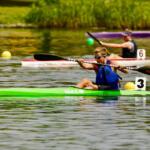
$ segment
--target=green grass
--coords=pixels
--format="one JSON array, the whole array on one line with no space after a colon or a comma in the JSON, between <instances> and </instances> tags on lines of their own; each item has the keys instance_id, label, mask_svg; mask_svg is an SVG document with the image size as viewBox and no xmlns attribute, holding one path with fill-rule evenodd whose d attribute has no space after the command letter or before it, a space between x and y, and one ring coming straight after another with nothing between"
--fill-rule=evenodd
<instances>
[{"instance_id":1,"label":"green grass","mask_svg":"<svg viewBox=\"0 0 150 150\"><path fill-rule=\"evenodd\" d=\"M150 29L150 14L149 16L150 9L150 5L149 1L145 0L88 0L37 0L36 5L32 5L32 7L28 6L23 6L19 7L17 6L5 7L7 6L0 7L0 24L7 24L28 23L32 23L44 27L68 28L85 28L94 27L110 29L122 29L127 27L133 29ZM20 1L22 0L17 0Z\"/></svg>"},{"instance_id":2,"label":"green grass","mask_svg":"<svg viewBox=\"0 0 150 150\"><path fill-rule=\"evenodd\" d=\"M6 7L2 6L4 7L0 7L0 24L14 24L21 23L25 23L25 18L28 13L29 13L30 7Z\"/></svg>"},{"instance_id":3,"label":"green grass","mask_svg":"<svg viewBox=\"0 0 150 150\"><path fill-rule=\"evenodd\" d=\"M149 28L150 26L150 14L149 16L150 8L150 3L146 1L134 0L79 0L52 0L39 0L37 4L38 5L33 6L29 14L28 13L27 21L30 22L38 24L40 26L61 27L66 28L71 27L69 28L92 27L105 27L111 29L117 29L125 27L128 27L134 29Z\"/></svg>"}]
</instances>

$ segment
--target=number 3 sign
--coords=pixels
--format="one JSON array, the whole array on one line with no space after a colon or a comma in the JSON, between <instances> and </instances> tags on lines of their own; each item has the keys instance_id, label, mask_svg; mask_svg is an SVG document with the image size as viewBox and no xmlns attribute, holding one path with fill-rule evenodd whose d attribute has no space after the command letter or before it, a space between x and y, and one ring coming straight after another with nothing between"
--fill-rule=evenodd
<instances>
[{"instance_id":1,"label":"number 3 sign","mask_svg":"<svg viewBox=\"0 0 150 150\"><path fill-rule=\"evenodd\" d=\"M135 83L136 89L137 90L146 90L146 78L144 77L136 77Z\"/></svg>"}]
</instances>

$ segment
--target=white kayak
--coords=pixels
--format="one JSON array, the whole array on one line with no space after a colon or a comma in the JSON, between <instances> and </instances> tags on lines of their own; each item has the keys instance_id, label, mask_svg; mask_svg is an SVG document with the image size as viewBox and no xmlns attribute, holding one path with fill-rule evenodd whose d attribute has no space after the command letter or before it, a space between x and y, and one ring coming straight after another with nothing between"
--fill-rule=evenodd
<instances>
[{"instance_id":1,"label":"white kayak","mask_svg":"<svg viewBox=\"0 0 150 150\"><path fill-rule=\"evenodd\" d=\"M77 67L79 66L77 62L64 60L55 60L41 61L33 59L25 59L21 61L22 68L23 67L32 67L30 68L34 67L32 68L36 67L34 68L39 67L48 67L52 68L65 67L63 68L68 67ZM89 61L92 62L94 61Z\"/></svg>"},{"instance_id":2,"label":"white kayak","mask_svg":"<svg viewBox=\"0 0 150 150\"><path fill-rule=\"evenodd\" d=\"M21 61L22 68L23 67L49 67L53 68L62 67L79 67L78 63L73 61L63 60L55 60L41 61L33 59L25 59ZM111 61L117 65L119 65L133 67L147 66L150 65L150 59L144 59L128 58L122 58L120 59L111 59ZM91 63L96 61L93 59L86 59L85 61Z\"/></svg>"}]
</instances>

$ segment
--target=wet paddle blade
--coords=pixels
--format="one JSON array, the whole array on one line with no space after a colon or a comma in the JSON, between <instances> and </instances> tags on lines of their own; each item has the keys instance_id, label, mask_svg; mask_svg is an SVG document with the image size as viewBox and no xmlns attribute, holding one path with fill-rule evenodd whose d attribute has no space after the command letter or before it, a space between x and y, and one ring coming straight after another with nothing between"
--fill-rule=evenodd
<instances>
[{"instance_id":1,"label":"wet paddle blade","mask_svg":"<svg viewBox=\"0 0 150 150\"><path fill-rule=\"evenodd\" d=\"M150 66L144 66L142 67L141 67L137 69L135 69L139 72L150 75Z\"/></svg>"},{"instance_id":2,"label":"wet paddle blade","mask_svg":"<svg viewBox=\"0 0 150 150\"><path fill-rule=\"evenodd\" d=\"M43 61L56 60L67 60L64 58L59 56L48 54L34 54L34 59L36 60Z\"/></svg>"}]
</instances>

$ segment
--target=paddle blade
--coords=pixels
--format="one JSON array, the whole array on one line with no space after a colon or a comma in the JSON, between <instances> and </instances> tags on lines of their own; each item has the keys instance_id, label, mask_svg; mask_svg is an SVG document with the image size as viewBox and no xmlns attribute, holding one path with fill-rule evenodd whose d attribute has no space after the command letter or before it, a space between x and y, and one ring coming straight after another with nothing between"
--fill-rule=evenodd
<instances>
[{"instance_id":1,"label":"paddle blade","mask_svg":"<svg viewBox=\"0 0 150 150\"><path fill-rule=\"evenodd\" d=\"M137 69L136 70L142 73L150 75L150 66L144 66L142 67L141 67Z\"/></svg>"},{"instance_id":2,"label":"paddle blade","mask_svg":"<svg viewBox=\"0 0 150 150\"><path fill-rule=\"evenodd\" d=\"M59 56L48 54L34 54L34 59L36 60L43 61L56 60L66 60L66 59Z\"/></svg>"}]
</instances>

